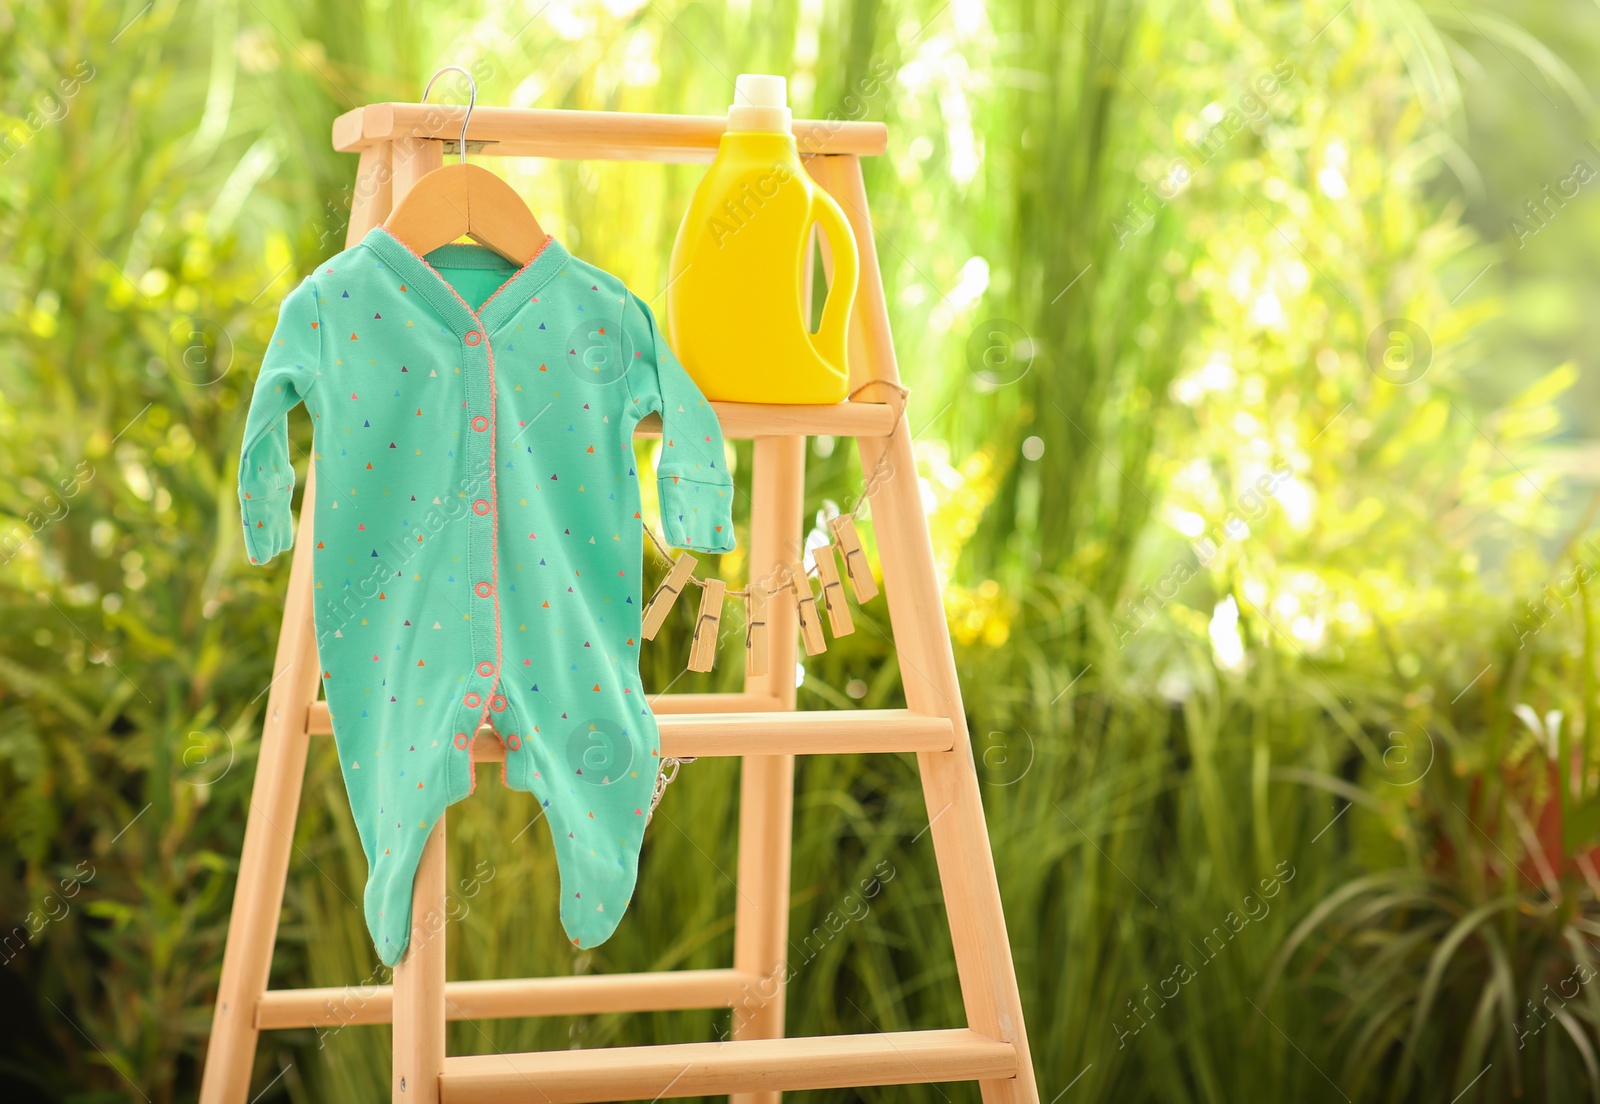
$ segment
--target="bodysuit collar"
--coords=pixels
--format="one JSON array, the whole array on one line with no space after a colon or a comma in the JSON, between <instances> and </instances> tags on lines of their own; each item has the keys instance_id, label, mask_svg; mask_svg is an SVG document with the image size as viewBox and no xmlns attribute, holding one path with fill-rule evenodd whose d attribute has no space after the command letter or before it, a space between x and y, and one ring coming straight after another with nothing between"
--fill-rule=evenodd
<instances>
[{"instance_id":1,"label":"bodysuit collar","mask_svg":"<svg viewBox=\"0 0 1600 1104\"><path fill-rule=\"evenodd\" d=\"M374 251L382 261L401 276L405 286L421 293L450 327L461 337L474 330L492 331L507 321L554 275L571 259L566 249L552 236L547 236L545 244L528 263L511 275L476 313L436 269L380 225L369 231L360 244Z\"/></svg>"}]
</instances>

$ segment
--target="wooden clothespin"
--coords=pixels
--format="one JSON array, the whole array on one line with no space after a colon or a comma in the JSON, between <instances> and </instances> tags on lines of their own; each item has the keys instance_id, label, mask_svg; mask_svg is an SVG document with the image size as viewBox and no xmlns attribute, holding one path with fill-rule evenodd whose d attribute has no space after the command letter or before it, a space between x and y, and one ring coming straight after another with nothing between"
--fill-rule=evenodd
<instances>
[{"instance_id":1,"label":"wooden clothespin","mask_svg":"<svg viewBox=\"0 0 1600 1104\"><path fill-rule=\"evenodd\" d=\"M705 672L713 669L719 633L719 627L726 585L722 580L713 578L705 581L703 585L703 593L693 637L688 664L690 670Z\"/></svg>"},{"instance_id":2,"label":"wooden clothespin","mask_svg":"<svg viewBox=\"0 0 1600 1104\"><path fill-rule=\"evenodd\" d=\"M834 554L833 545L813 550L823 599L825 603L832 633L835 639L853 633L853 623Z\"/></svg>"},{"instance_id":3,"label":"wooden clothespin","mask_svg":"<svg viewBox=\"0 0 1600 1104\"><path fill-rule=\"evenodd\" d=\"M681 552L674 560L673 567L651 598L645 611L641 629L644 639L653 639L692 574L697 562L693 556L685 552Z\"/></svg>"},{"instance_id":4,"label":"wooden clothespin","mask_svg":"<svg viewBox=\"0 0 1600 1104\"><path fill-rule=\"evenodd\" d=\"M845 571L859 604L864 604L877 596L879 591L855 526L853 515L846 514L830 519L829 524L844 560Z\"/></svg>"},{"instance_id":5,"label":"wooden clothespin","mask_svg":"<svg viewBox=\"0 0 1600 1104\"><path fill-rule=\"evenodd\" d=\"M826 646L818 616L815 597L812 592L809 579L802 562L795 562L790 565L791 581L794 588L799 626L807 655L817 655L824 651Z\"/></svg>"},{"instance_id":6,"label":"wooden clothespin","mask_svg":"<svg viewBox=\"0 0 1600 1104\"><path fill-rule=\"evenodd\" d=\"M749 586L746 601L747 624L746 641L746 677L765 676L769 664L767 614L767 591L753 580Z\"/></svg>"}]
</instances>

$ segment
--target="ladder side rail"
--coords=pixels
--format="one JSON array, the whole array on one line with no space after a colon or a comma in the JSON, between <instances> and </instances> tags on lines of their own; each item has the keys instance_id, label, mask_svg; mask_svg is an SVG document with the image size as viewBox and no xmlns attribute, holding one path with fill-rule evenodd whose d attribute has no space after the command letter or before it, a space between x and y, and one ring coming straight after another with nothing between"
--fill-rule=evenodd
<instances>
[{"instance_id":1,"label":"ladder side rail","mask_svg":"<svg viewBox=\"0 0 1600 1104\"><path fill-rule=\"evenodd\" d=\"M314 463L308 463L295 547L246 827L200 1095L201 1104L245 1104L257 1049L256 1006L267 989L302 790L309 742L308 712L317 695L320 678L313 613L312 560L316 475ZM355 243L386 216L389 206L389 143L376 143L361 153L347 231L347 246Z\"/></svg>"},{"instance_id":2,"label":"ladder side rail","mask_svg":"<svg viewBox=\"0 0 1600 1104\"><path fill-rule=\"evenodd\" d=\"M890 438L857 438L872 510L892 628L909 708L918 713L948 717L956 735L951 751L917 753L969 1028L1017 1047L1017 1077L981 1083L985 1103L1037 1101L1038 1093L1026 1036L1021 1003L947 623L926 518L922 505L909 426L903 416ZM822 183L837 200L854 230L860 259L860 282L850 325L851 391L877 381L890 386L868 390L892 391L901 384L859 157L823 158Z\"/></svg>"}]
</instances>

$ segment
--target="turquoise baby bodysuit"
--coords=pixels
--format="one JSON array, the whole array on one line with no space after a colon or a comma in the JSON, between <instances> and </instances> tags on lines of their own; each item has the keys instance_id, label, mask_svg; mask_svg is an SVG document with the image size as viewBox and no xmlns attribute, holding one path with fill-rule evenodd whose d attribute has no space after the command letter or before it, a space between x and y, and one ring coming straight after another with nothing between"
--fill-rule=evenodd
<instances>
[{"instance_id":1,"label":"turquoise baby bodysuit","mask_svg":"<svg viewBox=\"0 0 1600 1104\"><path fill-rule=\"evenodd\" d=\"M491 723L506 747L504 782L537 796L556 847L562 924L573 944L589 948L610 936L630 901L660 753L658 731L639 678L642 522L632 435L640 417L659 411L664 431L657 472L662 525L673 546L716 553L733 549L732 488L716 416L660 335L650 309L613 276L571 255L553 238L521 269L480 245L450 244L421 257L380 226L312 273L284 300L248 413L239 476L245 543L251 562L264 563L291 545L293 474L285 416L303 401L313 420L316 470L314 604L322 678L348 793L369 868L363 906L381 960L393 966L409 942L413 879L429 831L448 806L473 791L472 743L481 723Z\"/></svg>"}]
</instances>

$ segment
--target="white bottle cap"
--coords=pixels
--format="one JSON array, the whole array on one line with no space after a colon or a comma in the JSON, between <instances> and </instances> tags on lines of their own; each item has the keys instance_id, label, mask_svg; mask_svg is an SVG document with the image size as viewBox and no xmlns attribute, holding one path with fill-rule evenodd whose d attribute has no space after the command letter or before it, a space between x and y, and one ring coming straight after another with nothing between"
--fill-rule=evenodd
<instances>
[{"instance_id":1,"label":"white bottle cap","mask_svg":"<svg viewBox=\"0 0 1600 1104\"><path fill-rule=\"evenodd\" d=\"M788 134L792 129L792 114L787 105L785 77L761 74L741 74L736 78L735 101L728 109L728 131L770 131Z\"/></svg>"}]
</instances>

